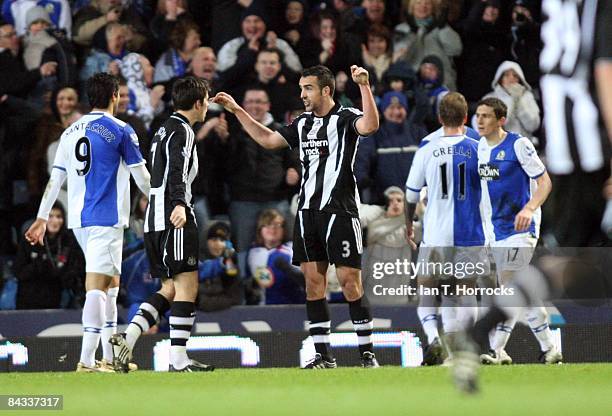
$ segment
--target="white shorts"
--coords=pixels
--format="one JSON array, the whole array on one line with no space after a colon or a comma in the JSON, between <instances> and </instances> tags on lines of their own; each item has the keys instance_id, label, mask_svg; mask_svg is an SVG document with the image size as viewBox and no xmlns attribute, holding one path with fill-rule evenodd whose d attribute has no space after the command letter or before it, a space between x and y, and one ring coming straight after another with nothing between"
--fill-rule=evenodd
<instances>
[{"instance_id":1,"label":"white shorts","mask_svg":"<svg viewBox=\"0 0 612 416\"><path fill-rule=\"evenodd\" d=\"M537 238L528 233L522 233L513 235L505 239L491 243L491 249L498 273L504 271L515 271L524 269L529 265L533 256L537 242Z\"/></svg>"},{"instance_id":2,"label":"white shorts","mask_svg":"<svg viewBox=\"0 0 612 416\"><path fill-rule=\"evenodd\" d=\"M458 279L483 277L490 274L490 265L487 250L485 246L449 247L431 247L420 245L417 263L417 275L423 277L430 277L442 279L447 278L454 277Z\"/></svg>"},{"instance_id":3,"label":"white shorts","mask_svg":"<svg viewBox=\"0 0 612 416\"><path fill-rule=\"evenodd\" d=\"M103 226L90 226L92 227L74 228L73 231L78 242L84 254L86 263L86 272L103 274L109 276L115 276L120 275L121 269L123 242L123 229Z\"/></svg>"}]
</instances>

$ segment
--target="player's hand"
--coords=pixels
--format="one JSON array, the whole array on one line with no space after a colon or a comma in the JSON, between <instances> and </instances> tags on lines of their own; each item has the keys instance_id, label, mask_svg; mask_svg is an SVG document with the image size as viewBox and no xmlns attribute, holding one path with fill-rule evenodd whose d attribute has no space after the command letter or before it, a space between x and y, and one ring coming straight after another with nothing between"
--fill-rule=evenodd
<instances>
[{"instance_id":1,"label":"player's hand","mask_svg":"<svg viewBox=\"0 0 612 416\"><path fill-rule=\"evenodd\" d=\"M228 112L234 113L239 107L239 106L231 95L223 92L218 92L212 100L212 102L222 105Z\"/></svg>"},{"instance_id":2,"label":"player's hand","mask_svg":"<svg viewBox=\"0 0 612 416\"><path fill-rule=\"evenodd\" d=\"M351 68L351 72L352 78L354 82L360 85L369 85L369 74L367 70L363 68L356 65L352 65Z\"/></svg>"},{"instance_id":3,"label":"player's hand","mask_svg":"<svg viewBox=\"0 0 612 416\"><path fill-rule=\"evenodd\" d=\"M288 168L286 174L286 183L291 186L293 186L297 184L300 178L299 174L296 169L292 168Z\"/></svg>"},{"instance_id":4,"label":"player's hand","mask_svg":"<svg viewBox=\"0 0 612 416\"><path fill-rule=\"evenodd\" d=\"M414 229L412 224L408 225L407 223L406 225L406 238L407 242L411 248L412 250L416 250L417 246L415 240Z\"/></svg>"},{"instance_id":5,"label":"player's hand","mask_svg":"<svg viewBox=\"0 0 612 416\"><path fill-rule=\"evenodd\" d=\"M177 230L181 228L185 225L186 221L186 216L185 207L181 205L177 205L173 210L170 216L170 221L174 226Z\"/></svg>"},{"instance_id":6,"label":"player's hand","mask_svg":"<svg viewBox=\"0 0 612 416\"><path fill-rule=\"evenodd\" d=\"M514 221L515 231L521 232L526 231L529 227L531 223L534 212L531 208L525 206L516 216Z\"/></svg>"},{"instance_id":7,"label":"player's hand","mask_svg":"<svg viewBox=\"0 0 612 416\"><path fill-rule=\"evenodd\" d=\"M38 217L34 222L28 229L25 234L25 238L32 246L37 244L44 245L44 238L46 230L47 221Z\"/></svg>"}]
</instances>

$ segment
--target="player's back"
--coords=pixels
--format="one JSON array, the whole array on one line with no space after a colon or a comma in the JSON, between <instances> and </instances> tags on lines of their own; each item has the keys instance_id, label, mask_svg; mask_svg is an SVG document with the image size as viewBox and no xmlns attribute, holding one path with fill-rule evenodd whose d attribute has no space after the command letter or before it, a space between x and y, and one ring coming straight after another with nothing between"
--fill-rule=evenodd
<instances>
[{"instance_id":1,"label":"player's back","mask_svg":"<svg viewBox=\"0 0 612 416\"><path fill-rule=\"evenodd\" d=\"M485 244L479 207L481 195L478 173L478 142L464 135L434 137L418 150L407 181L407 191L414 197L423 186L427 186L427 206L424 218L423 244L427 246L475 246Z\"/></svg>"},{"instance_id":2,"label":"player's back","mask_svg":"<svg viewBox=\"0 0 612 416\"><path fill-rule=\"evenodd\" d=\"M54 165L67 172L68 192L68 227L73 228L97 226L127 227L129 219L129 173L128 166L134 166L145 163L138 149L138 139L134 131L129 125L107 113L93 112L82 117L66 129L62 135Z\"/></svg>"}]
</instances>

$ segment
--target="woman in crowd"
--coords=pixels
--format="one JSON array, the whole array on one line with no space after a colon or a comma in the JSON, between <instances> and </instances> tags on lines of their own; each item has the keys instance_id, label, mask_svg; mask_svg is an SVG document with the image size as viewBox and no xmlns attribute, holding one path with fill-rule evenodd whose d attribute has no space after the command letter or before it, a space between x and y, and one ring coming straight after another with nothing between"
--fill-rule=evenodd
<instances>
[{"instance_id":1,"label":"woman in crowd","mask_svg":"<svg viewBox=\"0 0 612 416\"><path fill-rule=\"evenodd\" d=\"M157 0L157 11L150 23L150 30L156 42L155 49L161 53L169 47L170 34L178 22L183 22L192 18L187 11L187 0Z\"/></svg>"},{"instance_id":2,"label":"woman in crowd","mask_svg":"<svg viewBox=\"0 0 612 416\"><path fill-rule=\"evenodd\" d=\"M175 77L182 77L187 71L190 62L196 49L200 48L201 42L200 37L199 28L195 23L189 20L185 20L178 23L171 31L169 40L170 48L162 54L155 66L155 71L154 82L161 82L167 81Z\"/></svg>"},{"instance_id":3,"label":"woman in crowd","mask_svg":"<svg viewBox=\"0 0 612 416\"><path fill-rule=\"evenodd\" d=\"M352 58L351 52L341 37L341 31L338 25L338 21L334 14L325 10L320 13L313 30L317 38L310 47L311 52L309 57L305 58L304 66L307 67L320 64L328 67L337 76L339 72L350 73L350 65L355 62Z\"/></svg>"},{"instance_id":4,"label":"woman in crowd","mask_svg":"<svg viewBox=\"0 0 612 416\"><path fill-rule=\"evenodd\" d=\"M301 304L305 302L304 281L303 275L299 269L291 264L292 260L292 243L287 241L284 217L276 209L266 209L259 216L257 225L255 246L248 251L248 266L251 274L259 285L264 291L263 296L265 304Z\"/></svg>"},{"instance_id":5,"label":"woman in crowd","mask_svg":"<svg viewBox=\"0 0 612 416\"><path fill-rule=\"evenodd\" d=\"M451 91L456 91L456 73L452 59L462 53L462 43L458 34L446 23L446 19L441 10L439 2L432 0L405 0L404 5L406 12L406 21L395 27L394 52L395 59L407 60L416 71L424 56L435 55L443 62L445 77L445 82Z\"/></svg>"},{"instance_id":6,"label":"woman in crowd","mask_svg":"<svg viewBox=\"0 0 612 416\"><path fill-rule=\"evenodd\" d=\"M380 276L379 264L395 263L399 259L412 259L412 251L406 239L406 225L404 213L405 194L400 187L392 186L385 190L384 194L386 201L385 207L373 205L360 205L360 219L362 227L367 229L367 252L363 271L364 281L364 290L370 301L380 304L405 304L410 300L406 297L388 296L377 296L374 286L379 284L386 288L399 288L410 283L410 275L396 274Z\"/></svg>"},{"instance_id":7,"label":"woman in crowd","mask_svg":"<svg viewBox=\"0 0 612 416\"><path fill-rule=\"evenodd\" d=\"M78 95L75 88L68 86L60 86L53 91L51 96L50 103L51 115L47 114L43 114L35 128L35 142L31 149L29 158L28 181L29 192L34 199L38 200L41 196L48 179L51 168L48 164L48 157L47 157L49 150L53 155L53 159L61 135L64 130L81 116L77 106L78 102Z\"/></svg>"},{"instance_id":8,"label":"woman in crowd","mask_svg":"<svg viewBox=\"0 0 612 416\"><path fill-rule=\"evenodd\" d=\"M501 99L506 105L508 109L506 120L504 127L505 130L515 132L527 137L532 138L534 133L538 128L540 124L540 110L533 93L530 85L526 80L522 68L518 63L510 61L504 61L498 68L494 78L491 84L493 90L482 98L494 97ZM474 118L472 125L476 125Z\"/></svg>"},{"instance_id":9,"label":"woman in crowd","mask_svg":"<svg viewBox=\"0 0 612 416\"><path fill-rule=\"evenodd\" d=\"M72 233L65 226L65 211L61 204L55 203L50 213L43 245L30 245L24 238L20 245L14 266L14 270L18 280L17 302L17 309L51 309L63 307L78 307L83 296L83 288L85 272L85 266L83 254Z\"/></svg>"},{"instance_id":10,"label":"woman in crowd","mask_svg":"<svg viewBox=\"0 0 612 416\"><path fill-rule=\"evenodd\" d=\"M370 74L370 82L373 87L373 93L376 95L382 95L385 87L383 82L385 74L392 62L392 50L391 35L389 31L385 26L379 25L373 25L368 29L367 36L367 43L362 46L362 59L363 63Z\"/></svg>"}]
</instances>

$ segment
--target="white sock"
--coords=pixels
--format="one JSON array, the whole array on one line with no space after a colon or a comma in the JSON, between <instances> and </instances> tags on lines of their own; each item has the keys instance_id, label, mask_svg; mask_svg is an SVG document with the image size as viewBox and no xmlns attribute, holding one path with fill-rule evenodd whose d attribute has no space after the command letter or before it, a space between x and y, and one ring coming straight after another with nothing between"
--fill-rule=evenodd
<instances>
[{"instance_id":1,"label":"white sock","mask_svg":"<svg viewBox=\"0 0 612 416\"><path fill-rule=\"evenodd\" d=\"M149 330L151 326L155 325L159 318L159 313L154 306L144 301L140 306L138 312L132 319L126 330L126 341L130 349L133 350L136 343L141 334Z\"/></svg>"},{"instance_id":2,"label":"white sock","mask_svg":"<svg viewBox=\"0 0 612 416\"><path fill-rule=\"evenodd\" d=\"M82 313L83 335L80 362L89 367L95 367L95 355L100 339L102 327L104 323L106 296L106 292L99 290L91 290L86 292L86 298Z\"/></svg>"},{"instance_id":3,"label":"white sock","mask_svg":"<svg viewBox=\"0 0 612 416\"><path fill-rule=\"evenodd\" d=\"M506 321L498 324L495 331L492 342L490 339L491 349L497 352L504 349L509 339L514 327L523 308L517 308L504 308L505 312L510 314L510 318Z\"/></svg>"},{"instance_id":4,"label":"white sock","mask_svg":"<svg viewBox=\"0 0 612 416\"><path fill-rule=\"evenodd\" d=\"M456 318L460 327L460 330L467 330L472 328L477 319L478 313L477 300L475 295L470 296L464 295L459 300L459 306L457 310Z\"/></svg>"},{"instance_id":5,"label":"white sock","mask_svg":"<svg viewBox=\"0 0 612 416\"><path fill-rule=\"evenodd\" d=\"M458 308L457 309L458 302L458 298L454 296L443 296L442 299L441 307L439 308L442 325L445 334L457 333L460 329L457 318Z\"/></svg>"},{"instance_id":6,"label":"white sock","mask_svg":"<svg viewBox=\"0 0 612 416\"><path fill-rule=\"evenodd\" d=\"M429 345L434 341L434 339L439 337L438 326L437 307L433 306L418 306L417 309L417 313L424 331L426 334Z\"/></svg>"},{"instance_id":7,"label":"white sock","mask_svg":"<svg viewBox=\"0 0 612 416\"><path fill-rule=\"evenodd\" d=\"M180 317L171 315L169 319L171 344L170 351L170 363L174 368L179 369L184 368L192 362L187 355L186 344L190 336L191 328L195 320L195 315L190 317ZM181 342L184 345L177 345L177 341ZM181 329L175 329L178 325Z\"/></svg>"},{"instance_id":8,"label":"white sock","mask_svg":"<svg viewBox=\"0 0 612 416\"><path fill-rule=\"evenodd\" d=\"M525 315L532 332L539 342L541 351L549 351L554 345L552 332L549 327L548 319L548 315L545 308L542 306L537 307L531 307L527 309Z\"/></svg>"},{"instance_id":9,"label":"white sock","mask_svg":"<svg viewBox=\"0 0 612 416\"><path fill-rule=\"evenodd\" d=\"M113 354L112 346L109 342L110 337L117 332L117 306L116 304L119 291L119 287L108 288L105 306L105 316L106 314L105 323L101 335L101 339L103 354L103 358L108 362L112 362Z\"/></svg>"}]
</instances>

